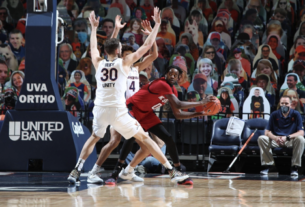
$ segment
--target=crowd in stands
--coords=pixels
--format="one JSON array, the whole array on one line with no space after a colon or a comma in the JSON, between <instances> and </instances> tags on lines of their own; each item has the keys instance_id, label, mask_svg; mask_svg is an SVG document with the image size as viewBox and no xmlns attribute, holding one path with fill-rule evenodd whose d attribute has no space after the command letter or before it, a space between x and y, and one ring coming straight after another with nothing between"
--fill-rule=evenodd
<instances>
[{"instance_id":1,"label":"crowd in stands","mask_svg":"<svg viewBox=\"0 0 305 207\"><path fill-rule=\"evenodd\" d=\"M58 46L58 83L64 106L75 116L79 116L78 111L93 107L96 86L95 81L95 69L91 61L90 44L91 26L88 19L90 12L94 11L96 15L100 17L100 23L97 34L98 48L101 58L107 58L103 45L106 40L110 38L113 32L116 15L120 15L126 26L120 32L118 37L123 44L130 45L136 51L145 41L146 36L141 29L141 20L150 20L155 6L160 7L162 21L156 41L158 48L158 58L141 73L143 82L152 81L162 76L167 65L177 65L184 71L176 86L180 100L197 101L213 94L219 98L222 106L219 115L212 118L227 117L241 113L253 113L247 118L262 117L262 113L269 114L278 108L279 99L283 94L292 97L292 107L304 115L305 93L305 7L302 0L60 0L57 7L59 14L64 20L64 42ZM13 108L17 99L24 79L27 75L25 65L25 46L26 1L2 0L0 11L0 79L2 94L2 110ZM192 111L201 110L195 107Z\"/></svg>"}]
</instances>

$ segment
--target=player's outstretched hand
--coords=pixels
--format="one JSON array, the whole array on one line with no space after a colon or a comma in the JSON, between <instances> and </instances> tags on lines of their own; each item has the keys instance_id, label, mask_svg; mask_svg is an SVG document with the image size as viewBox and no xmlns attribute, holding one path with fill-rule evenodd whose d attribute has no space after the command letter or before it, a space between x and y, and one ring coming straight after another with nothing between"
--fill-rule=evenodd
<instances>
[{"instance_id":1,"label":"player's outstretched hand","mask_svg":"<svg viewBox=\"0 0 305 207\"><path fill-rule=\"evenodd\" d=\"M141 25L143 27L142 31L145 35L149 35L151 33L152 29L149 21L145 20L142 20Z\"/></svg>"},{"instance_id":2,"label":"player's outstretched hand","mask_svg":"<svg viewBox=\"0 0 305 207\"><path fill-rule=\"evenodd\" d=\"M92 27L97 28L99 25L99 21L100 17L96 18L95 17L95 13L93 10L90 14L89 19L90 22Z\"/></svg>"},{"instance_id":3,"label":"player's outstretched hand","mask_svg":"<svg viewBox=\"0 0 305 207\"><path fill-rule=\"evenodd\" d=\"M208 96L200 102L202 102L202 106L203 105L209 102L217 102L217 97L210 95Z\"/></svg>"},{"instance_id":4,"label":"player's outstretched hand","mask_svg":"<svg viewBox=\"0 0 305 207\"><path fill-rule=\"evenodd\" d=\"M161 24L161 19L160 12L161 12L158 7L155 7L154 10L154 16L152 16L152 17L156 24Z\"/></svg>"},{"instance_id":5,"label":"player's outstretched hand","mask_svg":"<svg viewBox=\"0 0 305 207\"><path fill-rule=\"evenodd\" d=\"M123 27L127 24L125 23L121 24L122 20L121 16L119 15L117 15L115 19L115 26L120 29L125 28Z\"/></svg>"}]
</instances>

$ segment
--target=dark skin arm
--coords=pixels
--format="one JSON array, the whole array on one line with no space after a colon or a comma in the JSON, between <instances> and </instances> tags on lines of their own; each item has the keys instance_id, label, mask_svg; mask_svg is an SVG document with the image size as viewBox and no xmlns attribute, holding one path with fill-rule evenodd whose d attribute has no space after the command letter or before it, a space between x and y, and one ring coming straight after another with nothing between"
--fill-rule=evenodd
<instances>
[{"instance_id":1,"label":"dark skin arm","mask_svg":"<svg viewBox=\"0 0 305 207\"><path fill-rule=\"evenodd\" d=\"M207 103L208 102L215 102L217 98L214 96L208 96L207 98L197 102L191 102L181 101L173 94L168 94L164 96L169 100L169 101L171 105L171 108L180 109L187 109L196 107L201 106Z\"/></svg>"}]
</instances>

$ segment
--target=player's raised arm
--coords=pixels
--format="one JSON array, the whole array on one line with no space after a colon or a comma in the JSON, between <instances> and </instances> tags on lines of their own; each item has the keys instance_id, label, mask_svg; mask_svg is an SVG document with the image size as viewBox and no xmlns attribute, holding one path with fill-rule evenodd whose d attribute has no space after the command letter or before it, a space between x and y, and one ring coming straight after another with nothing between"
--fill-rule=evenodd
<instances>
[{"instance_id":1,"label":"player's raised arm","mask_svg":"<svg viewBox=\"0 0 305 207\"><path fill-rule=\"evenodd\" d=\"M147 38L142 46L135 52L131 54L126 56L123 62L124 65L129 67L131 65L142 57L152 46L155 41L161 22L161 20L159 8L155 7L154 10L154 15L152 18L154 19L155 23L155 25L152 31Z\"/></svg>"},{"instance_id":2,"label":"player's raised arm","mask_svg":"<svg viewBox=\"0 0 305 207\"><path fill-rule=\"evenodd\" d=\"M97 31L97 28L99 24L99 18L101 17L95 18L95 12L93 11L90 13L89 20L91 24L91 33L90 40L91 58L92 62L95 68L98 68L98 63L100 59L100 55L98 50L97 47L97 39L96 35Z\"/></svg>"},{"instance_id":3,"label":"player's raised arm","mask_svg":"<svg viewBox=\"0 0 305 207\"><path fill-rule=\"evenodd\" d=\"M149 64L150 64L158 57L158 53L156 41L154 41L153 46L150 51L150 54L143 59L142 62L139 63L134 66L138 66L138 70L139 72L143 70L149 66ZM152 31L152 29L149 21L145 20L143 20L141 24L143 28L143 30L142 30L144 34L149 35Z\"/></svg>"},{"instance_id":4,"label":"player's raised arm","mask_svg":"<svg viewBox=\"0 0 305 207\"><path fill-rule=\"evenodd\" d=\"M127 23L121 24L122 19L121 16L117 15L115 19L115 27L113 32L111 36L111 38L117 38L118 35L120 30L123 29L126 24Z\"/></svg>"}]
</instances>

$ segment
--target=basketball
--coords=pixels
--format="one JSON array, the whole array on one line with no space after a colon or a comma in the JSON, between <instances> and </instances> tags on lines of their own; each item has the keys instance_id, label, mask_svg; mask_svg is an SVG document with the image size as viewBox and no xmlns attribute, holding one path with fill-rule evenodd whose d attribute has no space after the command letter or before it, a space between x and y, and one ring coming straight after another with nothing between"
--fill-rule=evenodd
<instances>
[{"instance_id":1,"label":"basketball","mask_svg":"<svg viewBox=\"0 0 305 207\"><path fill-rule=\"evenodd\" d=\"M210 116L213 115L218 114L221 108L221 104L219 100L220 99L216 99L216 102L209 102L204 105L203 106L203 110L205 113L205 114Z\"/></svg>"}]
</instances>

